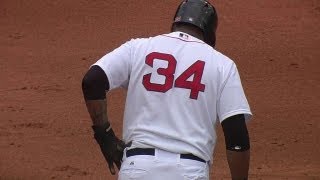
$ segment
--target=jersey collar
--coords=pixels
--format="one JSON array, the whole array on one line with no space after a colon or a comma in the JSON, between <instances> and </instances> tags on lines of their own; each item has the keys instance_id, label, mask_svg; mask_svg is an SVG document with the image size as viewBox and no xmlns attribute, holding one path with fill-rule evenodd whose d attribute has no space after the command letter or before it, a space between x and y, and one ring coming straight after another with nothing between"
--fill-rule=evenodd
<instances>
[{"instance_id":1,"label":"jersey collar","mask_svg":"<svg viewBox=\"0 0 320 180\"><path fill-rule=\"evenodd\" d=\"M184 32L178 31L174 31L176 32L172 32L168 34L166 34L163 36L174 38L179 39L186 42L194 42L201 43L205 44L206 43L201 40Z\"/></svg>"}]
</instances>

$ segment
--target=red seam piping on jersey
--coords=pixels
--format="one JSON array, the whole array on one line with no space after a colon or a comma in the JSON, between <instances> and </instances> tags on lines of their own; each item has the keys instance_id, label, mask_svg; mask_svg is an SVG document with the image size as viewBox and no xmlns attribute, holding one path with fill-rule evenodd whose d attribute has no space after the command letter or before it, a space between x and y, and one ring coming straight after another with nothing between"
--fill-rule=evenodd
<instances>
[{"instance_id":1,"label":"red seam piping on jersey","mask_svg":"<svg viewBox=\"0 0 320 180\"><path fill-rule=\"evenodd\" d=\"M204 42L194 41L189 41L185 40L175 37L173 37L165 35L160 35L163 36L176 39L186 42L193 42L197 43L206 44Z\"/></svg>"}]
</instances>

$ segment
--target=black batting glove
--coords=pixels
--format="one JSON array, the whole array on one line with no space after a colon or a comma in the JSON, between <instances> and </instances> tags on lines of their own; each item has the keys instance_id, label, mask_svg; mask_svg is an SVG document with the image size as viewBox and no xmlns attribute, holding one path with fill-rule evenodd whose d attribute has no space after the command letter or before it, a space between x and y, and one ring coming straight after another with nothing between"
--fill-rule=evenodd
<instances>
[{"instance_id":1,"label":"black batting glove","mask_svg":"<svg viewBox=\"0 0 320 180\"><path fill-rule=\"evenodd\" d=\"M109 168L110 171L112 175L115 175L116 171L115 172L114 164L116 164L117 168L120 170L123 154L125 147L125 143L121 140L116 137L114 132L110 126L108 127L106 124L102 126L92 126L92 128L94 132L94 137L99 145L102 152L108 164Z\"/></svg>"}]
</instances>

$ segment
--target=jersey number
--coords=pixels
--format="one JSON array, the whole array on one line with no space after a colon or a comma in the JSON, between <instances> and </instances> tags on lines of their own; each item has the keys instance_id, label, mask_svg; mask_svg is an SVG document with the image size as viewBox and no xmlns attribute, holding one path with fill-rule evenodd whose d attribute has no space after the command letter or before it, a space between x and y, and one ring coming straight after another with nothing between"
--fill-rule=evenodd
<instances>
[{"instance_id":1,"label":"jersey number","mask_svg":"<svg viewBox=\"0 0 320 180\"><path fill-rule=\"evenodd\" d=\"M190 95L190 99L197 99L200 91L204 93L205 85L201 83L205 62L198 60L187 69L174 81L174 75L176 68L177 61L172 55L168 54L160 53L156 52L152 52L146 56L145 63L153 68L153 62L156 60L168 61L168 68L157 68L157 74L160 75L165 76L165 80L164 84L151 83L151 77L152 73L147 74L143 76L143 84L145 88L149 91L163 92L164 93L173 87L182 88L191 90ZM193 80L188 82L188 80L193 74Z\"/></svg>"}]
</instances>

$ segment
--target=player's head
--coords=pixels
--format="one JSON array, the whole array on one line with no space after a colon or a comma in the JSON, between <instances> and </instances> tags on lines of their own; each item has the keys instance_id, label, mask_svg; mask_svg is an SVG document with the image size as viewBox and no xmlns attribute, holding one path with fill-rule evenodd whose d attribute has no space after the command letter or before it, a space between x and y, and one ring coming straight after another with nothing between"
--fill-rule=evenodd
<instances>
[{"instance_id":1,"label":"player's head","mask_svg":"<svg viewBox=\"0 0 320 180\"><path fill-rule=\"evenodd\" d=\"M213 47L215 46L216 38L216 28L217 30L218 20L217 13L214 7L210 3L205 0L184 0L178 7L178 8L174 17L174 21L172 25L172 31L174 31L176 27L177 26L182 24L185 25L190 26L194 26L201 30L203 34L204 41L208 44Z\"/></svg>"}]
</instances>

